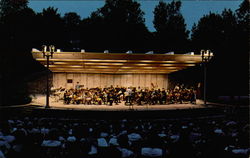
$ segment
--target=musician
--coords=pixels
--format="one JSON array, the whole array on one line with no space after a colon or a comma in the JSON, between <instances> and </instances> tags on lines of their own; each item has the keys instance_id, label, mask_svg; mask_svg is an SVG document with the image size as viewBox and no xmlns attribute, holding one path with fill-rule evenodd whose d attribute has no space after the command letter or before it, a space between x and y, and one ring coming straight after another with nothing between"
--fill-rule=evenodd
<instances>
[{"instance_id":1,"label":"musician","mask_svg":"<svg viewBox=\"0 0 250 158\"><path fill-rule=\"evenodd\" d=\"M136 93L136 88L133 88L131 92L131 103L132 105L134 101L135 103L136 99L135 95Z\"/></svg>"},{"instance_id":2,"label":"musician","mask_svg":"<svg viewBox=\"0 0 250 158\"><path fill-rule=\"evenodd\" d=\"M101 93L99 92L95 92L94 98L95 102L95 104L100 105L102 104Z\"/></svg>"},{"instance_id":3,"label":"musician","mask_svg":"<svg viewBox=\"0 0 250 158\"><path fill-rule=\"evenodd\" d=\"M75 98L75 102L76 104L80 104L82 102L81 93L79 92L77 92Z\"/></svg>"},{"instance_id":4,"label":"musician","mask_svg":"<svg viewBox=\"0 0 250 158\"><path fill-rule=\"evenodd\" d=\"M73 90L72 95L72 103L75 104L77 103L77 99L76 99L78 94L77 91L78 90Z\"/></svg>"},{"instance_id":5,"label":"musician","mask_svg":"<svg viewBox=\"0 0 250 158\"><path fill-rule=\"evenodd\" d=\"M175 99L175 96L173 90L169 90L169 92L168 96L170 104L173 104Z\"/></svg>"},{"instance_id":6,"label":"musician","mask_svg":"<svg viewBox=\"0 0 250 158\"><path fill-rule=\"evenodd\" d=\"M96 101L96 102L98 105L102 105L102 99L101 98L97 96Z\"/></svg>"},{"instance_id":7,"label":"musician","mask_svg":"<svg viewBox=\"0 0 250 158\"><path fill-rule=\"evenodd\" d=\"M159 103L162 104L161 97L161 91L162 90L158 89L157 94L157 102L155 103Z\"/></svg>"},{"instance_id":8,"label":"musician","mask_svg":"<svg viewBox=\"0 0 250 158\"><path fill-rule=\"evenodd\" d=\"M182 100L186 102L190 100L190 95L191 91L185 88L182 92Z\"/></svg>"},{"instance_id":9,"label":"musician","mask_svg":"<svg viewBox=\"0 0 250 158\"><path fill-rule=\"evenodd\" d=\"M84 102L88 105L91 105L92 101L92 96L90 92L86 92L86 102Z\"/></svg>"},{"instance_id":10,"label":"musician","mask_svg":"<svg viewBox=\"0 0 250 158\"><path fill-rule=\"evenodd\" d=\"M162 88L161 95L160 103L161 102L160 104L166 104L167 96L167 94L164 88Z\"/></svg>"},{"instance_id":11,"label":"musician","mask_svg":"<svg viewBox=\"0 0 250 158\"><path fill-rule=\"evenodd\" d=\"M75 89L78 90L80 90L80 85L78 81L76 85L75 84Z\"/></svg>"},{"instance_id":12,"label":"musician","mask_svg":"<svg viewBox=\"0 0 250 158\"><path fill-rule=\"evenodd\" d=\"M140 92L142 90L140 86L138 86L137 92Z\"/></svg>"},{"instance_id":13,"label":"musician","mask_svg":"<svg viewBox=\"0 0 250 158\"><path fill-rule=\"evenodd\" d=\"M179 90L175 90L174 93L174 103L182 102L180 100L180 94Z\"/></svg>"},{"instance_id":14,"label":"musician","mask_svg":"<svg viewBox=\"0 0 250 158\"><path fill-rule=\"evenodd\" d=\"M125 97L126 101L125 104L126 104L130 103L128 104L132 105L131 99L132 95L132 91L129 87L125 93Z\"/></svg>"},{"instance_id":15,"label":"musician","mask_svg":"<svg viewBox=\"0 0 250 158\"><path fill-rule=\"evenodd\" d=\"M86 103L86 93L83 89L81 92L82 93L81 98L81 103L84 104Z\"/></svg>"},{"instance_id":16,"label":"musician","mask_svg":"<svg viewBox=\"0 0 250 158\"><path fill-rule=\"evenodd\" d=\"M179 99L180 103L186 102L185 101L185 95L187 92L188 91L184 89L180 89L179 92L180 96Z\"/></svg>"},{"instance_id":17,"label":"musician","mask_svg":"<svg viewBox=\"0 0 250 158\"><path fill-rule=\"evenodd\" d=\"M177 84L174 89L174 90L178 91L180 88L179 84Z\"/></svg>"},{"instance_id":18,"label":"musician","mask_svg":"<svg viewBox=\"0 0 250 158\"><path fill-rule=\"evenodd\" d=\"M114 100L113 95L111 92L109 93L108 94L107 99L109 103L110 106L112 106Z\"/></svg>"},{"instance_id":19,"label":"musician","mask_svg":"<svg viewBox=\"0 0 250 158\"><path fill-rule=\"evenodd\" d=\"M151 103L152 105L151 99L152 91L146 90L145 103L150 105Z\"/></svg>"},{"instance_id":20,"label":"musician","mask_svg":"<svg viewBox=\"0 0 250 158\"><path fill-rule=\"evenodd\" d=\"M152 105L155 105L157 102L157 97L158 93L156 89L155 91L152 92L152 96L151 97L152 101Z\"/></svg>"},{"instance_id":21,"label":"musician","mask_svg":"<svg viewBox=\"0 0 250 158\"><path fill-rule=\"evenodd\" d=\"M113 103L117 104L124 100L125 100L125 104L131 105L135 103L139 105L148 104L166 104L167 102L174 103L190 102L195 104L196 98L196 92L193 88L189 89L185 88L182 84L181 86L177 85L172 90L158 89L153 89L155 88L150 89L138 87L138 89L129 87L127 89L124 87L120 87L116 86L116 88L112 87L103 88L103 89L99 88L81 89L80 90L74 89L66 90L62 89L62 97L66 105L70 103L77 104L83 103L84 104L107 104L112 105Z\"/></svg>"},{"instance_id":22,"label":"musician","mask_svg":"<svg viewBox=\"0 0 250 158\"><path fill-rule=\"evenodd\" d=\"M121 103L122 95L122 90L120 88L117 92L117 102L120 103Z\"/></svg>"},{"instance_id":23,"label":"musician","mask_svg":"<svg viewBox=\"0 0 250 158\"><path fill-rule=\"evenodd\" d=\"M103 94L102 97L103 95L102 100L105 105L108 104L108 98L107 100L108 96L108 95L106 91L107 90L104 90Z\"/></svg>"},{"instance_id":24,"label":"musician","mask_svg":"<svg viewBox=\"0 0 250 158\"><path fill-rule=\"evenodd\" d=\"M70 96L70 92L66 90L64 94L64 102L65 104L69 104L71 100Z\"/></svg>"},{"instance_id":25,"label":"musician","mask_svg":"<svg viewBox=\"0 0 250 158\"><path fill-rule=\"evenodd\" d=\"M137 92L136 97L136 101L138 105L142 105L143 97L143 95L142 90L139 92Z\"/></svg>"},{"instance_id":26,"label":"musician","mask_svg":"<svg viewBox=\"0 0 250 158\"><path fill-rule=\"evenodd\" d=\"M190 95L190 101L192 104L196 104L196 91L193 89L192 88Z\"/></svg>"},{"instance_id":27,"label":"musician","mask_svg":"<svg viewBox=\"0 0 250 158\"><path fill-rule=\"evenodd\" d=\"M118 100L119 96L118 98L118 94L119 93L115 92L113 94L113 99L115 104L118 105Z\"/></svg>"}]
</instances>

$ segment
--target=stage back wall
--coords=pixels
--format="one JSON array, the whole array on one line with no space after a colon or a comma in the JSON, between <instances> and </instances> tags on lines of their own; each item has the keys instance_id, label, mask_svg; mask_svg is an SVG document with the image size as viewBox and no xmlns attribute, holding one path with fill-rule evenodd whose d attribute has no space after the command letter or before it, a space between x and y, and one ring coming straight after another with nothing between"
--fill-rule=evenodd
<instances>
[{"instance_id":1,"label":"stage back wall","mask_svg":"<svg viewBox=\"0 0 250 158\"><path fill-rule=\"evenodd\" d=\"M131 86L152 88L152 86L154 86L158 88L168 88L168 75L164 74L93 74L73 73L53 73L53 86L56 88L64 87L69 88L74 88L78 81L80 85L84 85L84 88L102 87L102 88L111 86L112 84L115 88L118 84L118 86L122 86L127 87ZM72 81L72 83L68 83L68 81Z\"/></svg>"}]
</instances>

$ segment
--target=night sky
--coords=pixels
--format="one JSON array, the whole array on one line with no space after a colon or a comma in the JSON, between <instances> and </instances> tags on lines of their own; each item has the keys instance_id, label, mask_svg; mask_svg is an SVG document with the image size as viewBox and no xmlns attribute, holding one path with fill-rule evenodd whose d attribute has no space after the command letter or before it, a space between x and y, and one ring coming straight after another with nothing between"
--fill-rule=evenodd
<instances>
[{"instance_id":1,"label":"night sky","mask_svg":"<svg viewBox=\"0 0 250 158\"><path fill-rule=\"evenodd\" d=\"M181 10L184 17L187 25L187 29L191 30L194 23L197 23L200 18L204 15L209 13L210 11L214 13L221 13L224 8L229 8L235 11L239 6L242 1L240 0L226 0L222 1L208 0L182 0L182 5ZM63 16L66 12L75 12L79 14L81 18L85 18L89 16L91 12L95 11L99 8L103 6L105 1L103 0L79 0L75 1L59 0L33 0L29 2L29 6L37 12L41 12L43 8L46 8L52 6L58 8L58 12ZM153 11L155 7L159 1L155 0L140 0L141 8L145 14L144 16L146 21L145 20L146 25L150 31L154 31L153 22L152 24L153 18ZM167 2L172 2L168 0Z\"/></svg>"}]
</instances>

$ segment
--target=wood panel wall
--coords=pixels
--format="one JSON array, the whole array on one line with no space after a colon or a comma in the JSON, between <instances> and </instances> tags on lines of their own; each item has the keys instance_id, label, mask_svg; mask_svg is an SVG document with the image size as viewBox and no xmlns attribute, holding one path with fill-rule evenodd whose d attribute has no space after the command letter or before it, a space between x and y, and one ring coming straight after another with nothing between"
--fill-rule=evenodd
<instances>
[{"instance_id":1,"label":"wood panel wall","mask_svg":"<svg viewBox=\"0 0 250 158\"><path fill-rule=\"evenodd\" d=\"M168 77L165 73L165 75L161 74L90 74L70 73L54 73L53 76L53 87L57 88L62 87L70 88L74 88L77 82L78 82L86 88L101 87L108 87L112 85L114 86L114 87L118 85L119 86L129 87L130 86L137 87L139 86L145 88L145 87L152 88L151 83L155 84L153 85L158 85L158 88L168 88ZM74 83L67 83L67 79L72 79Z\"/></svg>"}]
</instances>

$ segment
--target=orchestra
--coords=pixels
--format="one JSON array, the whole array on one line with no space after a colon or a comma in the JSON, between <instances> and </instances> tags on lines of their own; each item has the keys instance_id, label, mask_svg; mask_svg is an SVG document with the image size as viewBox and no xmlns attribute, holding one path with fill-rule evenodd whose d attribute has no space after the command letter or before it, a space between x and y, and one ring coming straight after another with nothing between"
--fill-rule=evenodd
<instances>
[{"instance_id":1,"label":"orchestra","mask_svg":"<svg viewBox=\"0 0 250 158\"><path fill-rule=\"evenodd\" d=\"M97 105L108 105L112 106L113 104L117 105L123 101L124 101L125 105L157 105L155 104L163 105L161 104L189 103L196 104L196 90L193 88L186 88L177 86L173 89L169 89L167 90L163 88L162 89L154 87L150 88L132 87L118 87L120 86L114 87L112 86L104 88L97 87L95 88L90 88L90 89L77 86L77 88L73 89L69 89L61 88L57 89L52 92L54 96L57 96L58 100L62 100L66 104L74 104Z\"/></svg>"}]
</instances>

